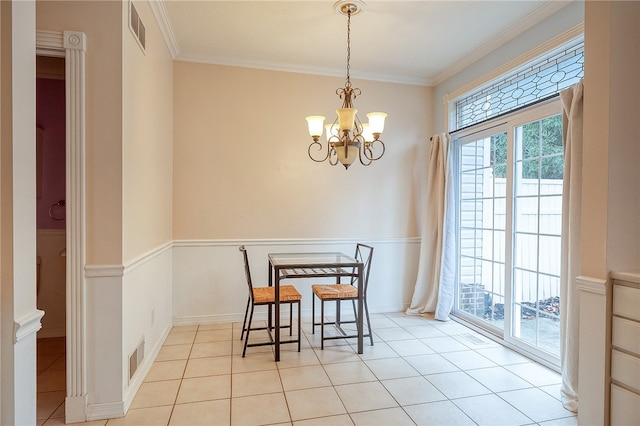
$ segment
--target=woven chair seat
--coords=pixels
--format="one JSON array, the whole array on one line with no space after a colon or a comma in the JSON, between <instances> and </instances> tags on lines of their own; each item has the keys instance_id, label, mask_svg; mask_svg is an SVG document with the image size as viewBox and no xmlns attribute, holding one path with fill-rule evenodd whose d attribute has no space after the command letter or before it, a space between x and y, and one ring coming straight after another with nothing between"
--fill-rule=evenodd
<instances>
[{"instance_id":1,"label":"woven chair seat","mask_svg":"<svg viewBox=\"0 0 640 426\"><path fill-rule=\"evenodd\" d=\"M322 300L331 299L343 299L358 298L358 288L350 284L334 284L330 285L320 284L313 284L312 287L313 292L318 298Z\"/></svg>"},{"instance_id":2,"label":"woven chair seat","mask_svg":"<svg viewBox=\"0 0 640 426\"><path fill-rule=\"evenodd\" d=\"M268 303L275 303L275 287L253 287L253 296L255 303L259 304ZM300 301L302 297L295 287L291 285L284 285L280 287L280 302Z\"/></svg>"}]
</instances>

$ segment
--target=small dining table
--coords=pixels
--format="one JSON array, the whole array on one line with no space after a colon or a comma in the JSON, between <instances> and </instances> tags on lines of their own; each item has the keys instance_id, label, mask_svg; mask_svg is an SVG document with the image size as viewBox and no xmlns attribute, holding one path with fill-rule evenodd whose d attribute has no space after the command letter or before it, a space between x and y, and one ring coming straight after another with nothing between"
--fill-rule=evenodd
<instances>
[{"instance_id":1,"label":"small dining table","mask_svg":"<svg viewBox=\"0 0 640 426\"><path fill-rule=\"evenodd\" d=\"M274 285L275 299L275 322L274 326L275 362L280 361L280 305L279 300L280 281L285 279L324 277L335 277L339 281L340 277L357 277L358 285L357 318L357 354L363 354L363 314L363 292L362 285L363 263L351 256L338 252L306 252L302 253L268 253L269 267L269 285Z\"/></svg>"}]
</instances>

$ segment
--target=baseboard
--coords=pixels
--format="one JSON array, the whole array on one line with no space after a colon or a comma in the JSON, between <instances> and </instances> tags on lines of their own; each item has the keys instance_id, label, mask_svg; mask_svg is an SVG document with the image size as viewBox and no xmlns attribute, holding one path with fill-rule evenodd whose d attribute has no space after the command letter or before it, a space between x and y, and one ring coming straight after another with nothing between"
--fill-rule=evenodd
<instances>
[{"instance_id":1,"label":"baseboard","mask_svg":"<svg viewBox=\"0 0 640 426\"><path fill-rule=\"evenodd\" d=\"M166 339L171 329L171 324L167 324L164 329L160 337L154 346L144 359L142 363L138 368L130 382L124 399L124 412L127 412L145 378L152 366Z\"/></svg>"},{"instance_id":2,"label":"baseboard","mask_svg":"<svg viewBox=\"0 0 640 426\"><path fill-rule=\"evenodd\" d=\"M87 395L81 396L67 396L65 400L65 423L80 423L86 421L86 417Z\"/></svg>"},{"instance_id":3,"label":"baseboard","mask_svg":"<svg viewBox=\"0 0 640 426\"><path fill-rule=\"evenodd\" d=\"M222 323L239 322L243 321L244 313L236 313L238 314L216 315L186 316L178 317L173 317L173 326L187 325L210 324ZM409 305L410 304L369 307L369 314L377 314L399 312L405 312ZM300 316L304 319L311 319L312 313L312 309L303 309ZM254 320L266 320L267 316L266 312L254 312ZM332 315L334 310L328 310L326 315ZM319 314L320 308L318 304L316 314ZM288 307L282 311L288 313Z\"/></svg>"},{"instance_id":4,"label":"baseboard","mask_svg":"<svg viewBox=\"0 0 640 426\"><path fill-rule=\"evenodd\" d=\"M118 402L102 404L88 404L86 407L86 421L103 420L105 419L120 418L125 416L124 401L120 401Z\"/></svg>"},{"instance_id":5,"label":"baseboard","mask_svg":"<svg viewBox=\"0 0 640 426\"><path fill-rule=\"evenodd\" d=\"M239 314L208 315L194 316L189 316L173 317L172 321L174 326L187 325L209 324L222 323L237 322L241 322L244 317L244 312ZM261 314L253 316L257 319L266 319L266 315L264 315L264 318L260 318Z\"/></svg>"}]
</instances>

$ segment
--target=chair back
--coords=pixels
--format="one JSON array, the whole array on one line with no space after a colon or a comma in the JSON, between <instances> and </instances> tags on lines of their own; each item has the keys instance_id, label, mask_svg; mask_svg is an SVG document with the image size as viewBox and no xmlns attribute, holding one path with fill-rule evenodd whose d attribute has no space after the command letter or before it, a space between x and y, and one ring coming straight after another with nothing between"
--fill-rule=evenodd
<instances>
[{"instance_id":1,"label":"chair back","mask_svg":"<svg viewBox=\"0 0 640 426\"><path fill-rule=\"evenodd\" d=\"M368 287L369 276L370 270L373 251L373 247L361 243L357 243L355 255L355 259L363 263L362 275L363 283L363 296L366 296ZM355 277L351 280L351 284L357 286L357 277Z\"/></svg>"},{"instance_id":2,"label":"chair back","mask_svg":"<svg viewBox=\"0 0 640 426\"><path fill-rule=\"evenodd\" d=\"M247 252L244 245L240 245L242 246L239 246L239 251L242 252L244 261L245 273L247 283L249 291L249 295L252 299L253 297L253 289L251 275L249 266L249 262Z\"/></svg>"}]
</instances>

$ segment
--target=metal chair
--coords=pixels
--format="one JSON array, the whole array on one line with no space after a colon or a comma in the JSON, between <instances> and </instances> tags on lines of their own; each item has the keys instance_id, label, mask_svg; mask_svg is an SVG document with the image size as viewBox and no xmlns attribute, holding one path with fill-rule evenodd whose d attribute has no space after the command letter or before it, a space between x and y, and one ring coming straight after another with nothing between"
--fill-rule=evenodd
<instances>
[{"instance_id":1,"label":"metal chair","mask_svg":"<svg viewBox=\"0 0 640 426\"><path fill-rule=\"evenodd\" d=\"M270 345L275 342L271 334L271 308L275 303L275 288L271 286L267 287L254 287L252 282L247 252L244 246L240 246L239 249L243 255L246 279L249 291L248 299L243 322L243 326L241 336L241 340L245 339L242 357L245 357L247 347ZM296 340L279 341L281 344L288 343L298 343L298 352L300 352L301 332L301 318L300 303L302 296L293 285L281 285L279 297L281 304L289 304L289 324L281 326L280 328L289 328L291 337L293 326L293 305L297 303L298 319L298 332ZM268 326L264 327L251 327L253 316L255 306L269 306L269 319ZM248 343L250 331L267 330L269 337L269 342L252 343ZM246 339L244 335L246 331Z\"/></svg>"},{"instance_id":2,"label":"metal chair","mask_svg":"<svg viewBox=\"0 0 640 426\"><path fill-rule=\"evenodd\" d=\"M342 329L341 324L353 323L357 322L357 314L355 302L358 298L358 276L351 278L350 284L313 284L312 287L313 294L321 301L321 322L315 323L315 296L312 300L312 333L315 334L315 326L320 324L321 330L321 349L324 349L324 341L326 340L350 338L357 337L357 334L350 335ZM373 340L367 302L367 292L371 262L373 251L373 247L358 243L356 247L355 258L359 261L363 263L362 280L363 296L363 303L368 331L363 337L369 337L371 345L373 346ZM347 321L341 321L340 316L340 301L351 300L355 319ZM324 306L327 301L332 301L336 302L336 316L335 321L329 322L325 321ZM325 337L324 332L324 325L334 325L341 335Z\"/></svg>"}]
</instances>

